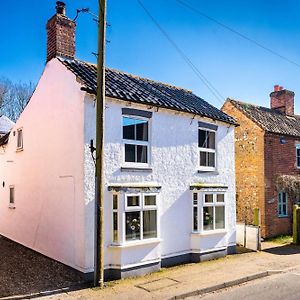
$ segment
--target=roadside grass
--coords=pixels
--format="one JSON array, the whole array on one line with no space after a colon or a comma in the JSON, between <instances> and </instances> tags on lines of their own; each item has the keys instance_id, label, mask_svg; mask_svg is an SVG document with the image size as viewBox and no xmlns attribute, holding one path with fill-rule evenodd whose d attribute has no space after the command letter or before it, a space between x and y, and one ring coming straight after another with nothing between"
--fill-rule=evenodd
<instances>
[{"instance_id":1,"label":"roadside grass","mask_svg":"<svg viewBox=\"0 0 300 300\"><path fill-rule=\"evenodd\" d=\"M293 240L293 237L290 235L280 235L278 236L266 239L265 241L270 242L276 243L279 244L292 244Z\"/></svg>"}]
</instances>

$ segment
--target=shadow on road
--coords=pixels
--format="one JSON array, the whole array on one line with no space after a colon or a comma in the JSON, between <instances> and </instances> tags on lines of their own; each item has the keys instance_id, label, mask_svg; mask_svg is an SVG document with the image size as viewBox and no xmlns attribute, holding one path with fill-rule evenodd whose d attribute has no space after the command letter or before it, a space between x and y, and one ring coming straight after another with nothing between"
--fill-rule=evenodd
<instances>
[{"instance_id":1,"label":"shadow on road","mask_svg":"<svg viewBox=\"0 0 300 300\"><path fill-rule=\"evenodd\" d=\"M289 244L274 246L274 244L273 243L273 247L266 247L261 251L276 255L287 255L300 254L300 246L292 245L294 244Z\"/></svg>"}]
</instances>

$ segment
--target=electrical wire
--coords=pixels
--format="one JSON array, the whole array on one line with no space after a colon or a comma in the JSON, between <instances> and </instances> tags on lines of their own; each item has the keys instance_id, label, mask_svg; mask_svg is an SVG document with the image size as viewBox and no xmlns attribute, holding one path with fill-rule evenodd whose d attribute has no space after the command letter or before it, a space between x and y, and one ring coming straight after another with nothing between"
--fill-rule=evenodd
<instances>
[{"instance_id":1,"label":"electrical wire","mask_svg":"<svg viewBox=\"0 0 300 300\"><path fill-rule=\"evenodd\" d=\"M150 12L143 4L140 0L136 0L142 8L156 26L175 49L196 75L201 81L209 90L222 105L224 104L225 98L200 71L197 67L192 61L184 52L175 42L159 23L153 16Z\"/></svg>"},{"instance_id":2,"label":"electrical wire","mask_svg":"<svg viewBox=\"0 0 300 300\"><path fill-rule=\"evenodd\" d=\"M229 31L250 42L270 53L282 59L283 60L300 68L300 64L281 54L267 47L255 40L238 31L215 19L211 17L194 7L181 0L174 0L178 3L192 11L198 14L215 23Z\"/></svg>"}]
</instances>

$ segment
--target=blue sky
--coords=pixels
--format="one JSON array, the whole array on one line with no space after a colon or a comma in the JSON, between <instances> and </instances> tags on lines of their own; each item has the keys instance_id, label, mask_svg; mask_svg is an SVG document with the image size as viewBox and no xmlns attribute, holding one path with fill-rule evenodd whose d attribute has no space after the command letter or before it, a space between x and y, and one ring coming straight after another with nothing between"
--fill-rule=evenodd
<instances>
[{"instance_id":1,"label":"blue sky","mask_svg":"<svg viewBox=\"0 0 300 300\"><path fill-rule=\"evenodd\" d=\"M181 6L174 0L143 0L144 4L178 45L206 77L223 96L269 106L269 96L274 84L279 84L296 93L296 111L300 113L300 106L297 101L300 97L300 68L281 59L267 52L201 16ZM108 21L111 25L107 32L107 66L156 80L188 88L217 107L222 105L186 64L153 23L135 0L108 0ZM183 0L189 4L210 16L296 62L300 65L300 1L294 0L250 0L229 0L225 1L207 0ZM1 38L0 51L0 76L4 76L16 81L30 81L37 82L44 68L46 52L46 22L54 14L55 0L35 0L27 1L15 0L13 5L8 0L1 3L0 34ZM84 60L95 62L95 58L91 53L96 52L97 40L97 31L96 24L89 15L81 15L77 21L77 57ZM66 0L68 17L74 18L77 8L88 7L96 13L98 0Z\"/></svg>"}]
</instances>

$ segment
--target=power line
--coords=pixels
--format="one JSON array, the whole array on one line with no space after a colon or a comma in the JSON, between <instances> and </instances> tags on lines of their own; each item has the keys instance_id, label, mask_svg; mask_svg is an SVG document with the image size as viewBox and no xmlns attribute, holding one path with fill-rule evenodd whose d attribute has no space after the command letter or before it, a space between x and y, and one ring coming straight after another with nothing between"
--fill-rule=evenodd
<instances>
[{"instance_id":1,"label":"power line","mask_svg":"<svg viewBox=\"0 0 300 300\"><path fill-rule=\"evenodd\" d=\"M207 19L215 23L229 31L250 42L270 53L294 65L300 68L300 64L277 52L263 45L257 41L249 37L226 25L202 12L196 8L192 6L181 0L174 0L183 6L206 18Z\"/></svg>"},{"instance_id":2,"label":"power line","mask_svg":"<svg viewBox=\"0 0 300 300\"><path fill-rule=\"evenodd\" d=\"M225 98L200 71L197 67L191 60L184 52L175 42L159 23L153 16L140 0L136 0L152 21L170 43L180 55L183 59L193 71L196 75L209 90L216 98L223 105Z\"/></svg>"}]
</instances>

